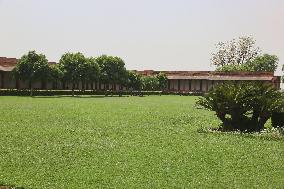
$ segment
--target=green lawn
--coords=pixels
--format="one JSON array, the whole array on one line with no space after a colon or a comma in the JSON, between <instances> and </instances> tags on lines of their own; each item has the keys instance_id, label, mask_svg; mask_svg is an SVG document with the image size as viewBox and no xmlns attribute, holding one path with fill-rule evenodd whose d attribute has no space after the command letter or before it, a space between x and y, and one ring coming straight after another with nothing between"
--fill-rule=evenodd
<instances>
[{"instance_id":1,"label":"green lawn","mask_svg":"<svg viewBox=\"0 0 284 189\"><path fill-rule=\"evenodd\" d=\"M40 98L18 97L0 97L0 183L21 186L28 188L69 188L195 188L284 188L284 140L271 140L258 137L246 137L239 135L203 133L198 133L197 129L201 127L217 126L219 122L212 112L193 108L197 97L175 96L149 96L145 97L83 97L79 98L65 97L44 97Z\"/></svg>"}]
</instances>

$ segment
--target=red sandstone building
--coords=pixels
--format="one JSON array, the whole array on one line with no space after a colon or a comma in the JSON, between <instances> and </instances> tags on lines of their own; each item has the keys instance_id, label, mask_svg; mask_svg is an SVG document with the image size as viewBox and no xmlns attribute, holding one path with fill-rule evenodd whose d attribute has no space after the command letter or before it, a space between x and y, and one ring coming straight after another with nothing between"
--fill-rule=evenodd
<instances>
[{"instance_id":1,"label":"red sandstone building","mask_svg":"<svg viewBox=\"0 0 284 189\"><path fill-rule=\"evenodd\" d=\"M161 71L146 70L142 71L135 71L143 75L154 75L162 72L166 74L168 79L168 86L167 90L175 92L205 92L211 89L215 85L222 82L227 81L261 81L265 83L269 83L273 84L276 88L280 89L280 76L274 76L274 74L270 72L230 72L232 73L225 72L203 71ZM24 89L29 88L28 83L14 79L11 72L17 64L17 58L12 58L0 57L0 89ZM42 82L38 82L34 84L34 88L43 89L69 89L71 88L70 84L64 85L60 83L55 85L54 83L44 81ZM94 83L95 89L104 90L105 85L98 83ZM77 86L79 90L81 87L81 83ZM119 86L116 86L115 89L119 91ZM54 64L52 61L50 64Z\"/></svg>"}]
</instances>

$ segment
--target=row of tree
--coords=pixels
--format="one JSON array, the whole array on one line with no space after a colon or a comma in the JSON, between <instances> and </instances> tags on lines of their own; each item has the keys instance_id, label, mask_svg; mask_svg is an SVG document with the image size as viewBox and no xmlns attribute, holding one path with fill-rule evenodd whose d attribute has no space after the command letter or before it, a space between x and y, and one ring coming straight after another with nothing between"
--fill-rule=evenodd
<instances>
[{"instance_id":1,"label":"row of tree","mask_svg":"<svg viewBox=\"0 0 284 189\"><path fill-rule=\"evenodd\" d=\"M134 72L126 70L124 61L118 57L103 55L96 58L92 57L86 57L81 53L67 53L63 54L58 64L49 64L46 56L42 54L38 54L34 51L31 51L21 57L13 72L16 78L25 81L29 81L31 94L33 94L33 82L42 81L46 80L55 82L70 83L72 84L72 94L74 95L75 84L82 83L82 90L84 90L86 85L91 83L92 87L94 82L99 82L112 87L110 89L112 91L117 84L122 87L126 87L130 89L139 91L144 90L164 90L167 85L167 78L165 74L161 73L155 76L143 76Z\"/></svg>"}]
</instances>

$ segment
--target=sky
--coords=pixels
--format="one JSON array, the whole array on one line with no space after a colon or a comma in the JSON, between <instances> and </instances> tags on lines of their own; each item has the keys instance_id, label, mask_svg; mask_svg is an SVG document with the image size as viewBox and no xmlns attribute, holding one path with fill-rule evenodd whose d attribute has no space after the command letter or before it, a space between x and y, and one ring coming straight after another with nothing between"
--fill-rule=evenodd
<instances>
[{"instance_id":1,"label":"sky","mask_svg":"<svg viewBox=\"0 0 284 189\"><path fill-rule=\"evenodd\" d=\"M263 53L275 54L280 58L279 65L284 64L284 0L0 0L0 56L19 58L30 50L35 50L46 55L49 60L58 62L62 54L66 52L81 52L88 56L97 56L105 54L121 57L125 61L127 69L144 70L148 69L159 70L213 70L210 60L218 42L226 41L243 36L252 36L256 41L257 46L261 48ZM280 65L276 74L281 75Z\"/></svg>"}]
</instances>

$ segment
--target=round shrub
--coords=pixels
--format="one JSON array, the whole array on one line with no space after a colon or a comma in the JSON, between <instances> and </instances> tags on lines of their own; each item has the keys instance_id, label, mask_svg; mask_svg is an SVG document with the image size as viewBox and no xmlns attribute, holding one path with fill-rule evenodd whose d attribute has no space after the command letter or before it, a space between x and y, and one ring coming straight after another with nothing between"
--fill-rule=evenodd
<instances>
[{"instance_id":1,"label":"round shrub","mask_svg":"<svg viewBox=\"0 0 284 189\"><path fill-rule=\"evenodd\" d=\"M271 117L273 112L281 112L284 108L284 94L279 91L272 86L268 84L264 84L260 82L251 82L245 81L243 82L226 82L222 84L216 86L207 94L203 97L198 100L197 105L209 110L215 111L217 116L222 122L221 129L226 131L231 130L236 130L252 132L253 131L259 131L264 129L264 125L267 121Z\"/></svg>"}]
</instances>

